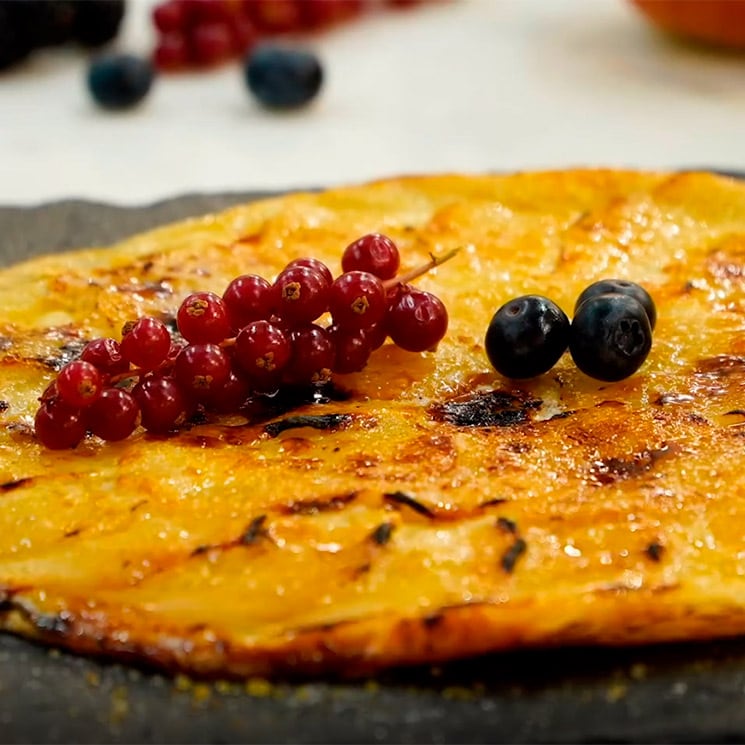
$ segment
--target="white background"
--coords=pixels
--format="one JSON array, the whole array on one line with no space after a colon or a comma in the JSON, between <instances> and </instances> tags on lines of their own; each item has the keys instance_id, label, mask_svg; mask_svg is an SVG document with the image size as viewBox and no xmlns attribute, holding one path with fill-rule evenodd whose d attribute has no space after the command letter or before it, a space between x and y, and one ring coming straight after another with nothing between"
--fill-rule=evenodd
<instances>
[{"instance_id":1,"label":"white background","mask_svg":"<svg viewBox=\"0 0 745 745\"><path fill-rule=\"evenodd\" d=\"M670 167L704 166L745 169L745 57L708 52L674 43L648 28L626 0L452 0L446 4L368 16L310 41L325 63L327 79L323 94L311 108L284 116L265 112L250 100L237 64L210 73L161 77L142 108L123 114L102 113L90 103L84 85L85 57L70 51L44 53L19 69L0 77L0 204L31 204L62 197L84 197L136 204L184 192L288 188L340 184L403 173L504 170L587 165ZM120 48L144 53L151 49L150 0L130 0Z\"/></svg>"}]
</instances>

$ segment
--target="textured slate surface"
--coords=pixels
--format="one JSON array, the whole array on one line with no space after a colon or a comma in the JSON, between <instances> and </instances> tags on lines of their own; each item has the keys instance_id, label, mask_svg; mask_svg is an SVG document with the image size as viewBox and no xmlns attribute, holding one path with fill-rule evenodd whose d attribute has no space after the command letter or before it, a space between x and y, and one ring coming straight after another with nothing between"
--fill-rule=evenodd
<instances>
[{"instance_id":1,"label":"textured slate surface","mask_svg":"<svg viewBox=\"0 0 745 745\"><path fill-rule=\"evenodd\" d=\"M704 645L675 645L644 649L543 651L493 656L433 670L400 671L373 683L284 684L267 688L261 681L244 686L189 685L146 671L51 651L9 636L0 636L0 742L181 742L185 743L262 742L672 742L745 741L745 640ZM33 208L0 208L0 261L7 262L43 252L81 246L106 244L147 227L237 203L256 195L186 196L141 208L125 208L80 201L61 202Z\"/></svg>"}]
</instances>

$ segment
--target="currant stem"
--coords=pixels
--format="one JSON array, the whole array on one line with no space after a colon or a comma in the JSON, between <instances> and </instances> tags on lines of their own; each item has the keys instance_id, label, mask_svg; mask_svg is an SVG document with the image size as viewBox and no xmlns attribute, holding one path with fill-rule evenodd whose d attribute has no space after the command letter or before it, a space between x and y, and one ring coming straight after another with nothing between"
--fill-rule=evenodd
<instances>
[{"instance_id":1,"label":"currant stem","mask_svg":"<svg viewBox=\"0 0 745 745\"><path fill-rule=\"evenodd\" d=\"M127 379L134 378L138 378L149 372L140 368L134 368L132 369L112 376L108 381L109 384L112 385Z\"/></svg>"},{"instance_id":2,"label":"currant stem","mask_svg":"<svg viewBox=\"0 0 745 745\"><path fill-rule=\"evenodd\" d=\"M457 247L439 256L430 253L430 261L420 266L405 273L392 278L383 282L383 286L386 290L396 285L407 283L425 274L434 268L448 261L454 257L460 252L461 248Z\"/></svg>"}]
</instances>

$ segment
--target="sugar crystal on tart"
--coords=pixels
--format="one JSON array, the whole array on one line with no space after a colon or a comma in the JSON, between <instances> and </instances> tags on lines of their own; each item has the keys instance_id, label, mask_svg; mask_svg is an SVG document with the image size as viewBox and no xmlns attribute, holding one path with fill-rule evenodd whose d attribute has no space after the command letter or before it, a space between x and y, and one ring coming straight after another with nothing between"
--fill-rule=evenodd
<instances>
[{"instance_id":1,"label":"sugar crystal on tart","mask_svg":"<svg viewBox=\"0 0 745 745\"><path fill-rule=\"evenodd\" d=\"M733 636L745 633L745 566L739 517L745 498L740 472L745 442L745 185L718 176L588 170L492 176L404 177L312 194L293 194L166 226L110 247L32 259L0 272L3 383L0 437L0 627L82 653L111 655L199 675L361 675L397 665L439 661L507 649L566 644L630 644ZM499 334L486 334L499 309L513 307L498 323Z\"/></svg>"}]
</instances>

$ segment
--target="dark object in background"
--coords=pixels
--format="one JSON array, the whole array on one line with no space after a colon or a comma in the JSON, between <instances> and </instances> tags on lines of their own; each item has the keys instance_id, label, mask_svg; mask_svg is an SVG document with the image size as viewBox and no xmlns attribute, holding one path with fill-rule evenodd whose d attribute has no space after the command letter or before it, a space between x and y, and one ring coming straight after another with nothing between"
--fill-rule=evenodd
<instances>
[{"instance_id":1,"label":"dark object in background","mask_svg":"<svg viewBox=\"0 0 745 745\"><path fill-rule=\"evenodd\" d=\"M247 85L258 101L269 108L288 109L295 108L308 104L318 93L323 83L323 72L319 59L310 51L284 49L276 46L260 46L248 57L245 64L245 77Z\"/></svg>"},{"instance_id":2,"label":"dark object in background","mask_svg":"<svg viewBox=\"0 0 745 745\"><path fill-rule=\"evenodd\" d=\"M89 89L95 101L104 108L115 110L130 108L139 103L148 94L154 79L154 71L150 60L132 55L120 54L113 54L100 57L93 61L89 67L87 81Z\"/></svg>"},{"instance_id":3,"label":"dark object in background","mask_svg":"<svg viewBox=\"0 0 745 745\"><path fill-rule=\"evenodd\" d=\"M73 40L73 32L78 3L71 0L22 0L22 4L30 6L32 15L30 31L33 37L35 47L57 46Z\"/></svg>"},{"instance_id":4,"label":"dark object in background","mask_svg":"<svg viewBox=\"0 0 745 745\"><path fill-rule=\"evenodd\" d=\"M10 67L26 58L34 50L41 47L60 45L69 42L76 42L86 47L98 47L117 37L126 8L125 0L0 0L0 70Z\"/></svg>"},{"instance_id":5,"label":"dark object in background","mask_svg":"<svg viewBox=\"0 0 745 745\"><path fill-rule=\"evenodd\" d=\"M32 3L19 2L12 0L0 0L0 70L5 69L26 58L34 46L30 31L31 27Z\"/></svg>"},{"instance_id":6,"label":"dark object in background","mask_svg":"<svg viewBox=\"0 0 745 745\"><path fill-rule=\"evenodd\" d=\"M117 36L125 11L125 0L77 0L74 30L75 40L82 45L89 47L97 47L107 43Z\"/></svg>"}]
</instances>

